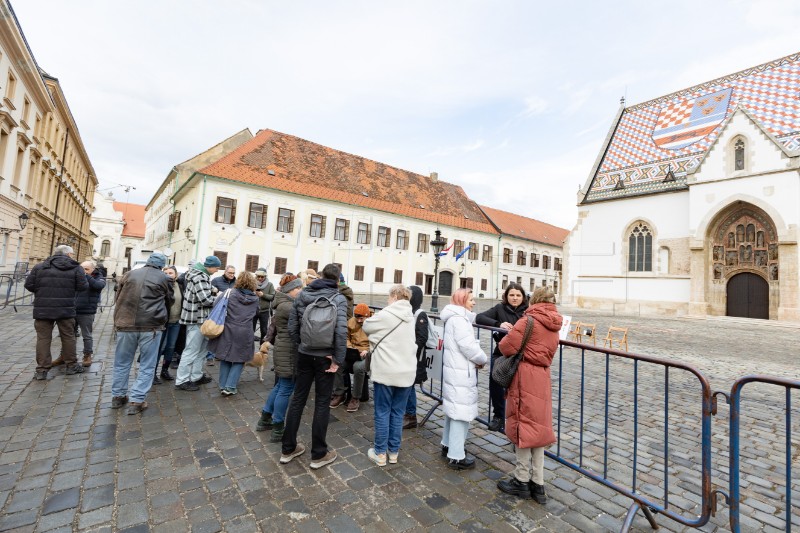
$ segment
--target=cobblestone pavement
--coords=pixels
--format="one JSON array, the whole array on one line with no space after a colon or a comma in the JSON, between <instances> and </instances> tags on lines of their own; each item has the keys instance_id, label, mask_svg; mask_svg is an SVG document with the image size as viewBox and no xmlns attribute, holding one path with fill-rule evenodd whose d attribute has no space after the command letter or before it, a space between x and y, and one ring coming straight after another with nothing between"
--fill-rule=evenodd
<instances>
[{"instance_id":1,"label":"cobblestone pavement","mask_svg":"<svg viewBox=\"0 0 800 533\"><path fill-rule=\"evenodd\" d=\"M437 409L425 427L404 432L399 464L378 468L365 457L372 438L372 403L355 413L333 409L328 438L340 458L328 467L312 472L307 453L287 465L278 465L281 447L253 429L272 382L269 371L261 384L254 368L245 369L238 397L221 398L214 382L196 393L176 391L171 385L155 386L147 398L150 408L139 417L110 409L112 331L109 311L96 316L96 361L86 374L70 377L55 369L47 382L33 381L35 336L29 308L0 311L0 331L5 341L0 349L0 521L1 531L283 531L536 531L618 531L631 501L548 458L545 475L550 502L544 506L501 494L494 485L512 469L513 449L505 438L474 423L467 451L477 457L476 470L457 472L448 469L439 456L442 411ZM797 378L798 329L751 321L618 317L563 308L575 320L596 322L602 335L610 324L630 327L630 351L691 363L710 379L712 389L728 391L734 378L755 372ZM776 531L784 529L785 420L783 389L748 385L742 420L742 522L744 531ZM698 380L679 371L669 371L669 507L693 519L698 514L700 398ZM640 363L638 367L637 490L659 502L664 493L664 370ZM633 474L633 363L615 360L610 363L608 476L630 487ZM605 357L587 353L584 360L583 465L603 471ZM581 457L581 352L564 350L561 413L561 456L577 461ZM727 489L727 406L722 402L712 425L715 486ZM793 407L794 527L800 527L798 444L800 413ZM727 507L720 502L719 512L702 531L727 531ZM658 524L667 531L690 530L671 520L657 516ZM310 441L309 408L298 436L305 443ZM482 417L487 416L486 372L482 376ZM420 417L434 402L418 392ZM634 531L651 531L641 514L634 520ZM554 394L558 393L559 360L553 366Z\"/></svg>"}]
</instances>

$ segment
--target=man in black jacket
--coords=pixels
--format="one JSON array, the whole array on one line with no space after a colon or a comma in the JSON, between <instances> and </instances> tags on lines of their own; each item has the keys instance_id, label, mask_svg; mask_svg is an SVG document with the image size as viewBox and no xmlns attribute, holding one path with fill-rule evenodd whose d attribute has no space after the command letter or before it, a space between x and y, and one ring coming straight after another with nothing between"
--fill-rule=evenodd
<instances>
[{"instance_id":1,"label":"man in black jacket","mask_svg":"<svg viewBox=\"0 0 800 533\"><path fill-rule=\"evenodd\" d=\"M35 294L33 308L34 325L37 335L36 351L37 367L35 373L35 380L47 380L47 374L52 365L52 357L50 351L54 324L58 326L61 343L61 357L66 365L66 374L78 374L83 372L83 366L77 363L76 352L75 323L76 310L75 299L77 293L88 288L85 274L79 263L73 259L74 251L69 245L58 245L52 256L33 267L25 282L25 288Z\"/></svg>"},{"instance_id":2,"label":"man in black jacket","mask_svg":"<svg viewBox=\"0 0 800 533\"><path fill-rule=\"evenodd\" d=\"M138 346L140 354L140 362L135 383L130 391L130 404L127 414L132 415L142 412L147 407L146 396L152 386L161 336L168 318L168 311L174 300L172 283L162 269L166 264L166 256L156 251L148 259L146 264L143 268L127 272L119 282L114 318L114 325L117 331L117 340L115 352L112 387L112 408L118 409L128 402L128 386L131 366Z\"/></svg>"}]
</instances>

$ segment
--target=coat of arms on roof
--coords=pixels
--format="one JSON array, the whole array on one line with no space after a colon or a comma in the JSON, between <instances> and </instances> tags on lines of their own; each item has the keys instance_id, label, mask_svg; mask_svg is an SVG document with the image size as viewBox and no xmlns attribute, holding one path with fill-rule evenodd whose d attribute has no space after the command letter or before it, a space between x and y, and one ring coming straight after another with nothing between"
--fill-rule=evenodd
<instances>
[{"instance_id":1,"label":"coat of arms on roof","mask_svg":"<svg viewBox=\"0 0 800 533\"><path fill-rule=\"evenodd\" d=\"M728 88L697 97L674 101L661 109L652 134L652 139L659 148L674 150L690 145L712 133L725 118L730 100L732 89Z\"/></svg>"}]
</instances>

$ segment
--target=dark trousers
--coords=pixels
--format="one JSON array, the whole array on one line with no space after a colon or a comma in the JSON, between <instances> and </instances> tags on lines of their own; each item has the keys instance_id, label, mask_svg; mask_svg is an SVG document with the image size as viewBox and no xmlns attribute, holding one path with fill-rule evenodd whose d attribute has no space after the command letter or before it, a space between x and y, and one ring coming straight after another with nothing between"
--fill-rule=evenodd
<instances>
[{"instance_id":1,"label":"dark trousers","mask_svg":"<svg viewBox=\"0 0 800 533\"><path fill-rule=\"evenodd\" d=\"M34 328L37 334L36 351L37 369L38 371L51 369L52 363L51 347L53 326L57 325L61 341L61 356L66 366L74 365L77 361L76 354L75 318L66 318L57 320L39 319L34 319Z\"/></svg>"},{"instance_id":2,"label":"dark trousers","mask_svg":"<svg viewBox=\"0 0 800 533\"><path fill-rule=\"evenodd\" d=\"M328 452L326 437L329 420L331 398L335 373L324 372L330 365L330 358L310 356L299 352L297 359L297 374L294 391L290 401L285 421L285 428L282 443L282 453L288 454L294 451L297 445L297 435L303 410L306 404L312 383L315 385L315 398L314 413L312 423L312 436L311 459L316 460L325 456Z\"/></svg>"},{"instance_id":3,"label":"dark trousers","mask_svg":"<svg viewBox=\"0 0 800 533\"><path fill-rule=\"evenodd\" d=\"M266 335L269 323L270 316L269 315L269 311L265 311L263 312L259 312L254 316L253 321L253 328L255 333L256 326L259 325L259 332L260 344L263 343Z\"/></svg>"},{"instance_id":4,"label":"dark trousers","mask_svg":"<svg viewBox=\"0 0 800 533\"><path fill-rule=\"evenodd\" d=\"M490 377L489 386L489 392L492 406L493 418L505 419L505 389ZM493 356L492 367L496 362L497 358Z\"/></svg>"}]
</instances>

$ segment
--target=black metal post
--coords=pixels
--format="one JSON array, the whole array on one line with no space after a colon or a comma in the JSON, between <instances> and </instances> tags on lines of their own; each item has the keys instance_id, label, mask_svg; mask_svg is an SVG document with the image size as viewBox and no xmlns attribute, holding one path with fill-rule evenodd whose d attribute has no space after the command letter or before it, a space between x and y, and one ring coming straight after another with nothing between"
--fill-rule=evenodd
<instances>
[{"instance_id":1,"label":"black metal post","mask_svg":"<svg viewBox=\"0 0 800 533\"><path fill-rule=\"evenodd\" d=\"M439 262L440 260L437 252L435 255L434 280L434 284L432 296L432 301L430 311L433 313L438 313L438 272Z\"/></svg>"},{"instance_id":2,"label":"black metal post","mask_svg":"<svg viewBox=\"0 0 800 533\"><path fill-rule=\"evenodd\" d=\"M67 128L65 136L64 147L62 155L62 162L59 176L57 176L58 182L57 197L54 211L53 230L52 229L51 248L50 255L52 255L54 251L56 239L56 234L61 188L62 181L64 178L64 174L66 159L66 155L69 137L69 128Z\"/></svg>"}]
</instances>

